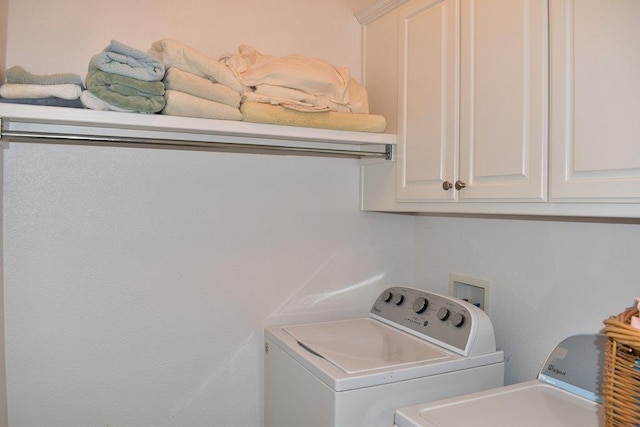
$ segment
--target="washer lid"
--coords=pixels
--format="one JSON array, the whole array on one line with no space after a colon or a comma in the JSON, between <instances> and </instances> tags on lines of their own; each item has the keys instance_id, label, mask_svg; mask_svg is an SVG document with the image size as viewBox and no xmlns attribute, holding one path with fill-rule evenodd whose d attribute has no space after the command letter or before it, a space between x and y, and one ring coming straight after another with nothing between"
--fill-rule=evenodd
<instances>
[{"instance_id":1,"label":"washer lid","mask_svg":"<svg viewBox=\"0 0 640 427\"><path fill-rule=\"evenodd\" d=\"M394 328L367 318L284 327L283 330L290 335L304 348L320 357L325 359L344 372L350 374L366 372L391 367L405 366L414 364L447 360L453 358L453 355L426 342Z\"/></svg>"},{"instance_id":2,"label":"washer lid","mask_svg":"<svg viewBox=\"0 0 640 427\"><path fill-rule=\"evenodd\" d=\"M419 413L411 415L411 408L405 408L398 411L395 422L397 426L448 427L472 426L479 427L510 427L516 425L524 427L555 426L565 426L596 427L600 425L602 409L598 404L538 381L532 381L514 386L501 388L445 400L424 405L422 409L418 409Z\"/></svg>"}]
</instances>

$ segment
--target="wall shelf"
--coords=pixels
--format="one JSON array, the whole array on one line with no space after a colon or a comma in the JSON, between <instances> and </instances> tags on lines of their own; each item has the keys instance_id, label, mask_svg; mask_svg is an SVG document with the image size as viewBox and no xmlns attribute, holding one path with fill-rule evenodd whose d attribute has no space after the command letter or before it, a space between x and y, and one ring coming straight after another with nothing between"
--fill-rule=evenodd
<instances>
[{"instance_id":1,"label":"wall shelf","mask_svg":"<svg viewBox=\"0 0 640 427\"><path fill-rule=\"evenodd\" d=\"M345 131L252 123L237 121L217 120L150 114L141 114L99 111L83 109L13 104L0 104L0 139L6 142L31 142L85 145L136 146L162 148L242 152L260 152L281 154L309 155L365 158L370 157L390 158L391 146L395 145L395 135L379 133Z\"/></svg>"}]
</instances>

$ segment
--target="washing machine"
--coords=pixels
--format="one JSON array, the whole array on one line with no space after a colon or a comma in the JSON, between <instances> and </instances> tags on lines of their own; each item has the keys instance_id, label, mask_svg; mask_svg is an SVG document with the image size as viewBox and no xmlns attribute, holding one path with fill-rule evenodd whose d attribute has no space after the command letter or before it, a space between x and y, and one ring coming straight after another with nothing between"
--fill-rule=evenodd
<instances>
[{"instance_id":1,"label":"washing machine","mask_svg":"<svg viewBox=\"0 0 640 427\"><path fill-rule=\"evenodd\" d=\"M607 341L605 335L591 334L568 337L555 347L547 359L539 373L537 379L513 385L438 401L401 408L395 413L395 426L400 427L452 427L456 426L495 427L541 427L569 426L594 427L604 425L604 412L600 391Z\"/></svg>"},{"instance_id":2,"label":"washing machine","mask_svg":"<svg viewBox=\"0 0 640 427\"><path fill-rule=\"evenodd\" d=\"M392 287L382 292L372 305L367 317L305 324L265 327L264 427L359 427L392 426L395 408L502 386L504 382L504 353L496 348L493 326L487 315L476 306L456 298L407 287Z\"/></svg>"}]
</instances>

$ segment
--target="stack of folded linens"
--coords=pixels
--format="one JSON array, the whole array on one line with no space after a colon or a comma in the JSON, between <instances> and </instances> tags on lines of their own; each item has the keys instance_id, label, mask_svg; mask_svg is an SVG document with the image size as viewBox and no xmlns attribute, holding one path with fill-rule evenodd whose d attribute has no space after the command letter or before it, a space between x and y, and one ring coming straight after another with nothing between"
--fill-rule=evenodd
<instances>
[{"instance_id":1,"label":"stack of folded linens","mask_svg":"<svg viewBox=\"0 0 640 427\"><path fill-rule=\"evenodd\" d=\"M170 39L163 39L152 43L152 47L149 52L161 61L167 69L164 81L166 89L165 96L166 104L161 113L168 115L229 120L242 120L242 115L239 109L242 93L250 89L240 83L226 65L191 47Z\"/></svg>"},{"instance_id":2,"label":"stack of folded linens","mask_svg":"<svg viewBox=\"0 0 640 427\"><path fill-rule=\"evenodd\" d=\"M161 61L151 55L128 46L112 39L109 46L91 59L86 80L87 90L82 93L81 98L83 105L89 109L145 113L156 113L162 110L165 105L163 77L165 73L165 68Z\"/></svg>"},{"instance_id":3,"label":"stack of folded linens","mask_svg":"<svg viewBox=\"0 0 640 427\"><path fill-rule=\"evenodd\" d=\"M384 132L387 123L383 116L369 114L368 96L365 88L352 78L347 68L335 66L322 60L295 54L279 57L262 54L250 46L242 45L238 48L239 54L226 56L221 59L234 74L240 82L253 89L244 92L241 101L241 109L244 121L259 123L367 132Z\"/></svg>"},{"instance_id":4,"label":"stack of folded linens","mask_svg":"<svg viewBox=\"0 0 640 427\"><path fill-rule=\"evenodd\" d=\"M71 73L62 73L46 75L38 75L30 73L20 66L14 66L6 70L6 82L0 88L0 102L69 107L82 108L82 104L79 99L83 88L83 82L79 75Z\"/></svg>"}]
</instances>

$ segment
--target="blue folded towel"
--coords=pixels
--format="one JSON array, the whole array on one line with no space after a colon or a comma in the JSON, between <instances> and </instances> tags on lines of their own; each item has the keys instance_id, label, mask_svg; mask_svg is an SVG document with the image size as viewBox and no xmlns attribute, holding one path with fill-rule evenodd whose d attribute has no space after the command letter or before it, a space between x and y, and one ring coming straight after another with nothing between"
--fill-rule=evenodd
<instances>
[{"instance_id":1,"label":"blue folded towel","mask_svg":"<svg viewBox=\"0 0 640 427\"><path fill-rule=\"evenodd\" d=\"M94 56L90 61L89 68L133 78L144 81L159 81L164 77L165 67L161 61L155 57L151 55L123 44L113 39L110 44L100 53Z\"/></svg>"},{"instance_id":2,"label":"blue folded towel","mask_svg":"<svg viewBox=\"0 0 640 427\"><path fill-rule=\"evenodd\" d=\"M83 108L83 105L80 99L71 100L63 99L55 97L48 97L44 98L0 98L0 103L25 104L35 105L50 106L66 107L71 108Z\"/></svg>"}]
</instances>

